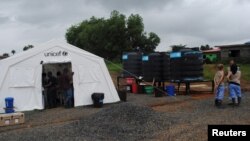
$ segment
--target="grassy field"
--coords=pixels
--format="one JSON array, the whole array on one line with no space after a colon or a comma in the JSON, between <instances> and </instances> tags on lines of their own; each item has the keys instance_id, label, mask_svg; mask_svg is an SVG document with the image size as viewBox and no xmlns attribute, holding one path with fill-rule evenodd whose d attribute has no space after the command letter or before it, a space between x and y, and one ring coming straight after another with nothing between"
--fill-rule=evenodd
<instances>
[{"instance_id":1,"label":"grassy field","mask_svg":"<svg viewBox=\"0 0 250 141\"><path fill-rule=\"evenodd\" d=\"M250 81L250 64L246 64L244 65L239 65L240 67L241 72L242 70L242 79L248 81Z\"/></svg>"},{"instance_id":2,"label":"grassy field","mask_svg":"<svg viewBox=\"0 0 250 141\"><path fill-rule=\"evenodd\" d=\"M214 75L216 71L216 68L214 64L208 64L204 65L204 72L203 70L204 74L204 78L206 79L210 79L209 80L213 79Z\"/></svg>"},{"instance_id":3,"label":"grassy field","mask_svg":"<svg viewBox=\"0 0 250 141\"><path fill-rule=\"evenodd\" d=\"M214 64L205 64L204 67L204 78L207 79L213 79L214 75L216 71L216 65ZM245 81L250 81L250 64L239 64L240 69L242 73L242 80ZM225 66L225 72L227 71L227 67L229 66Z\"/></svg>"},{"instance_id":4,"label":"grassy field","mask_svg":"<svg viewBox=\"0 0 250 141\"><path fill-rule=\"evenodd\" d=\"M205 64L204 67L204 78L210 80L212 80L216 71L216 64ZM245 81L250 81L250 64L239 64L241 72L242 72L242 80ZM122 68L122 64L121 63L113 62L115 63L110 62L106 62L107 67L110 72L117 73L121 72ZM228 66L225 66L225 72L228 71L226 70Z\"/></svg>"},{"instance_id":5,"label":"grassy field","mask_svg":"<svg viewBox=\"0 0 250 141\"><path fill-rule=\"evenodd\" d=\"M105 64L106 62L107 67L110 72L114 72L118 73L121 72L122 68L122 64L121 63L113 62L107 62L106 60Z\"/></svg>"}]
</instances>

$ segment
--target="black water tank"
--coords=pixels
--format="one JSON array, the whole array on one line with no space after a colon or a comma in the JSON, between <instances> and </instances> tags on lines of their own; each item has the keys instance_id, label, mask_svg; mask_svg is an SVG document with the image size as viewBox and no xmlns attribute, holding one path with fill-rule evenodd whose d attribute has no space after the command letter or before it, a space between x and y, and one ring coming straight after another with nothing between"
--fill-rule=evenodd
<instances>
[{"instance_id":1,"label":"black water tank","mask_svg":"<svg viewBox=\"0 0 250 141\"><path fill-rule=\"evenodd\" d=\"M132 76L141 76L141 66L142 60L141 62L142 54L143 53L131 52L126 52L128 53L123 53L122 58L123 70L124 68L123 72L123 76L127 77Z\"/></svg>"},{"instance_id":2,"label":"black water tank","mask_svg":"<svg viewBox=\"0 0 250 141\"><path fill-rule=\"evenodd\" d=\"M167 52L163 52L161 53L162 55L162 77L163 81L167 81L170 80L170 54Z\"/></svg>"},{"instance_id":3,"label":"black water tank","mask_svg":"<svg viewBox=\"0 0 250 141\"><path fill-rule=\"evenodd\" d=\"M159 53L151 53L147 55L143 55L142 58L142 72L143 80L151 82L151 80L152 82L154 78L155 81L162 81L162 55Z\"/></svg>"},{"instance_id":4,"label":"black water tank","mask_svg":"<svg viewBox=\"0 0 250 141\"><path fill-rule=\"evenodd\" d=\"M181 52L172 52L170 55L170 62L171 70L170 68L171 76L170 80L202 80L203 78L203 56L202 52L198 51L195 51L188 49L184 50L179 51Z\"/></svg>"},{"instance_id":5,"label":"black water tank","mask_svg":"<svg viewBox=\"0 0 250 141\"><path fill-rule=\"evenodd\" d=\"M181 68L182 66L182 53L180 52L171 52L170 55L170 80L181 80L182 78Z\"/></svg>"},{"instance_id":6,"label":"black water tank","mask_svg":"<svg viewBox=\"0 0 250 141\"><path fill-rule=\"evenodd\" d=\"M182 71L182 79L185 80L202 80L203 78L203 56L202 52L198 51L189 51L187 52L183 52L183 57L182 66L183 64Z\"/></svg>"}]
</instances>

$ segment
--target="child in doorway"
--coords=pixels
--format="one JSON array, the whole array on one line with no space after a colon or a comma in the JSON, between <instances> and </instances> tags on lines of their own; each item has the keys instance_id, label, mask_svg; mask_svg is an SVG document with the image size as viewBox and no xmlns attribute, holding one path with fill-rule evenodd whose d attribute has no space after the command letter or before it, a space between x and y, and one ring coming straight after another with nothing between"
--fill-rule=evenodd
<instances>
[{"instance_id":1,"label":"child in doorway","mask_svg":"<svg viewBox=\"0 0 250 141\"><path fill-rule=\"evenodd\" d=\"M214 77L215 93L215 106L219 108L220 106L221 108L222 101L224 97L224 89L225 91L224 82L224 68L223 64L218 64L217 67L217 71Z\"/></svg>"}]
</instances>

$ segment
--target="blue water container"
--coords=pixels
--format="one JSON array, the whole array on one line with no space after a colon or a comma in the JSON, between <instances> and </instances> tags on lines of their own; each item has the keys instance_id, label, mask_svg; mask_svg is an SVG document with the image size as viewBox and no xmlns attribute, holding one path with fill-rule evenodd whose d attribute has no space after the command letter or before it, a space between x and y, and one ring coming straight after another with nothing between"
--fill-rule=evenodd
<instances>
[{"instance_id":1,"label":"blue water container","mask_svg":"<svg viewBox=\"0 0 250 141\"><path fill-rule=\"evenodd\" d=\"M6 108L14 108L14 98L12 97L7 97L6 96L5 101Z\"/></svg>"},{"instance_id":2,"label":"blue water container","mask_svg":"<svg viewBox=\"0 0 250 141\"><path fill-rule=\"evenodd\" d=\"M165 89L169 97L170 96L175 96L175 86L173 85L168 85L168 87L167 85Z\"/></svg>"},{"instance_id":3,"label":"blue water container","mask_svg":"<svg viewBox=\"0 0 250 141\"><path fill-rule=\"evenodd\" d=\"M15 112L14 108L5 108L5 113L14 113Z\"/></svg>"}]
</instances>

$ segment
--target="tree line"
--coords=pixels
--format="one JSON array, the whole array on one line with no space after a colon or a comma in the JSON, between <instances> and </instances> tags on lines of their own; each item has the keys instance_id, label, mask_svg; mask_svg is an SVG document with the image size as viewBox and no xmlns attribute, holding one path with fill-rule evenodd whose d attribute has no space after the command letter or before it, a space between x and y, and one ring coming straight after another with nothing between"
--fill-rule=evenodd
<instances>
[{"instance_id":1,"label":"tree line","mask_svg":"<svg viewBox=\"0 0 250 141\"><path fill-rule=\"evenodd\" d=\"M71 26L67 31L65 36L68 43L69 43L85 50L100 56L104 58L112 60L120 57L122 52L130 51L134 51L153 52L160 42L160 38L156 33L152 32L147 33L144 29L143 19L140 15L136 14L131 14L128 18L123 14L122 14L117 11L112 11L110 17L106 19L104 18L91 17L89 20L85 20L78 24Z\"/></svg>"},{"instance_id":2,"label":"tree line","mask_svg":"<svg viewBox=\"0 0 250 141\"><path fill-rule=\"evenodd\" d=\"M33 45L27 45L23 47L23 51L25 51L34 47ZM3 53L2 56L5 57L9 57L10 56L9 53ZM13 56L16 52L14 49L13 49L11 52Z\"/></svg>"},{"instance_id":3,"label":"tree line","mask_svg":"<svg viewBox=\"0 0 250 141\"><path fill-rule=\"evenodd\" d=\"M122 53L123 52L140 51L145 53L149 53L154 52L156 48L159 44L161 40L157 34L153 32L149 32L149 33L144 30L144 26L143 19L139 14L132 14L127 17L119 12L115 10L111 12L111 13L109 18L98 18L93 16L89 19L83 21L68 28L65 34L65 39L66 37L67 42L73 45L85 50L109 60L119 59ZM172 45L171 47L173 51L177 51L181 49L186 48L186 45L179 44L181 45ZM199 50L206 50L213 49L209 45L201 45ZM23 52L34 47L33 45L27 45L23 47ZM3 56L8 57L10 53L4 53ZM16 53L15 49L10 52L14 55Z\"/></svg>"}]
</instances>

